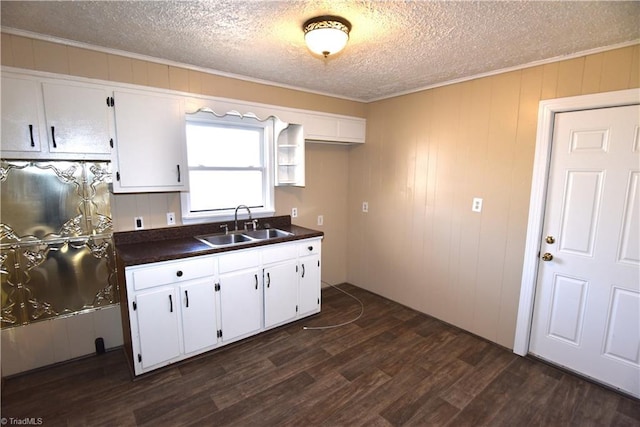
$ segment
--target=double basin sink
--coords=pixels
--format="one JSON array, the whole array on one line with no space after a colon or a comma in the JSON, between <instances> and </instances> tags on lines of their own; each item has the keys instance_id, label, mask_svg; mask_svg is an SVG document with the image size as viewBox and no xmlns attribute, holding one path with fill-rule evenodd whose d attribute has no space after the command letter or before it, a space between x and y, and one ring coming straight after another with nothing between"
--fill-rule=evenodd
<instances>
[{"instance_id":1,"label":"double basin sink","mask_svg":"<svg viewBox=\"0 0 640 427\"><path fill-rule=\"evenodd\" d=\"M220 233L195 236L196 239L214 248L246 244L260 241L279 238L292 236L294 234L279 229L270 228L266 229L243 231L238 231L226 233Z\"/></svg>"}]
</instances>

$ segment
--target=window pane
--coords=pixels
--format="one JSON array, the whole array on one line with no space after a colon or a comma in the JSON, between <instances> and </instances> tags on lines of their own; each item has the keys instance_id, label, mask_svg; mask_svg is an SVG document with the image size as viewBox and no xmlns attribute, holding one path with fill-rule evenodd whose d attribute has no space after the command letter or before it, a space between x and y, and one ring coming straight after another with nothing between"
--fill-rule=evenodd
<instances>
[{"instance_id":1,"label":"window pane","mask_svg":"<svg viewBox=\"0 0 640 427\"><path fill-rule=\"evenodd\" d=\"M190 199L191 211L196 211L226 209L232 209L241 204L253 207L263 205L263 196L262 192L263 184L262 171L191 171L189 176L190 180Z\"/></svg>"},{"instance_id":2,"label":"window pane","mask_svg":"<svg viewBox=\"0 0 640 427\"><path fill-rule=\"evenodd\" d=\"M198 166L211 167L262 167L261 143L263 130L259 128L241 128L237 127L195 123L187 123L186 132L188 144L188 163L190 167Z\"/></svg>"}]
</instances>

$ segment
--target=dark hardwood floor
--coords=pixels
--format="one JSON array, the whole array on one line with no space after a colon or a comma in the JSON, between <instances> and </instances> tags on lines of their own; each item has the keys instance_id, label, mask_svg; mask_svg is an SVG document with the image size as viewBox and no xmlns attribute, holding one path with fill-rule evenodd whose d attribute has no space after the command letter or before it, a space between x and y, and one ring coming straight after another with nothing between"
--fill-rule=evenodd
<instances>
[{"instance_id":1,"label":"dark hardwood floor","mask_svg":"<svg viewBox=\"0 0 640 427\"><path fill-rule=\"evenodd\" d=\"M325 330L303 330L302 326L334 324L354 318L360 311L360 305L348 296L332 288L323 290L323 308L321 314L220 349L200 357L132 381L121 349L8 379L2 390L2 417L20 419L27 417L41 418L44 425L95 426L175 425L300 426L320 425L331 426L397 426L401 425L500 426L538 425L543 426L640 426L640 402L534 360L517 356L505 349L427 316L350 285L341 286L364 301L365 313L359 320L343 327Z\"/></svg>"}]
</instances>

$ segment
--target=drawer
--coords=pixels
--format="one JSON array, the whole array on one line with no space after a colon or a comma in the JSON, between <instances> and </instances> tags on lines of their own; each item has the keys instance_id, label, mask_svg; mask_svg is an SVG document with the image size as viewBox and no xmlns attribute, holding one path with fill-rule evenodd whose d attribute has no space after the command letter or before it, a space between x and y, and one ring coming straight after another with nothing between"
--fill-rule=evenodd
<instances>
[{"instance_id":1,"label":"drawer","mask_svg":"<svg viewBox=\"0 0 640 427\"><path fill-rule=\"evenodd\" d=\"M256 267L260 265L260 250L256 249L248 249L250 250L236 251L227 254L221 255L218 258L219 273L221 274L233 271Z\"/></svg>"},{"instance_id":2,"label":"drawer","mask_svg":"<svg viewBox=\"0 0 640 427\"><path fill-rule=\"evenodd\" d=\"M215 259L212 257L199 257L194 259L170 261L159 263L150 264L142 266L131 267L130 270L133 281L134 289L139 290L162 285L181 282L198 278L211 276L215 276Z\"/></svg>"},{"instance_id":3,"label":"drawer","mask_svg":"<svg viewBox=\"0 0 640 427\"><path fill-rule=\"evenodd\" d=\"M298 250L298 256L304 256L311 255L320 254L321 248L321 243L320 239L315 239L311 240L307 240L297 244Z\"/></svg>"},{"instance_id":4,"label":"drawer","mask_svg":"<svg viewBox=\"0 0 640 427\"><path fill-rule=\"evenodd\" d=\"M297 255L296 244L294 243L282 243L265 247L262 252L262 260L264 264L270 264L287 260L296 259Z\"/></svg>"}]
</instances>

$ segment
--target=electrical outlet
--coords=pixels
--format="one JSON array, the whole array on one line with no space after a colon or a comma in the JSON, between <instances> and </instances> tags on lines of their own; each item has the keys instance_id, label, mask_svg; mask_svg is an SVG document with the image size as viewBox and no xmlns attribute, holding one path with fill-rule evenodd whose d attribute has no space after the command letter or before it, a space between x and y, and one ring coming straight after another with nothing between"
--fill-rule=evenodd
<instances>
[{"instance_id":1,"label":"electrical outlet","mask_svg":"<svg viewBox=\"0 0 640 427\"><path fill-rule=\"evenodd\" d=\"M475 212L481 212L482 210L483 199L481 198L473 198L472 207L472 211Z\"/></svg>"},{"instance_id":2,"label":"electrical outlet","mask_svg":"<svg viewBox=\"0 0 640 427\"><path fill-rule=\"evenodd\" d=\"M367 213L369 208L368 203L369 202L364 201L362 204L362 212Z\"/></svg>"},{"instance_id":3,"label":"electrical outlet","mask_svg":"<svg viewBox=\"0 0 640 427\"><path fill-rule=\"evenodd\" d=\"M318 226L322 226L323 224L323 215L318 215L317 220L317 224Z\"/></svg>"},{"instance_id":4,"label":"electrical outlet","mask_svg":"<svg viewBox=\"0 0 640 427\"><path fill-rule=\"evenodd\" d=\"M139 230L144 228L143 217L135 217L134 220L134 228L135 230Z\"/></svg>"},{"instance_id":5,"label":"electrical outlet","mask_svg":"<svg viewBox=\"0 0 640 427\"><path fill-rule=\"evenodd\" d=\"M173 212L169 212L166 214L167 220L167 225L174 225L176 224L175 217L175 213Z\"/></svg>"},{"instance_id":6,"label":"electrical outlet","mask_svg":"<svg viewBox=\"0 0 640 427\"><path fill-rule=\"evenodd\" d=\"M298 212L297 208L293 207L295 208L292 208L291 212L291 216L292 218L296 218L298 216Z\"/></svg>"}]
</instances>

